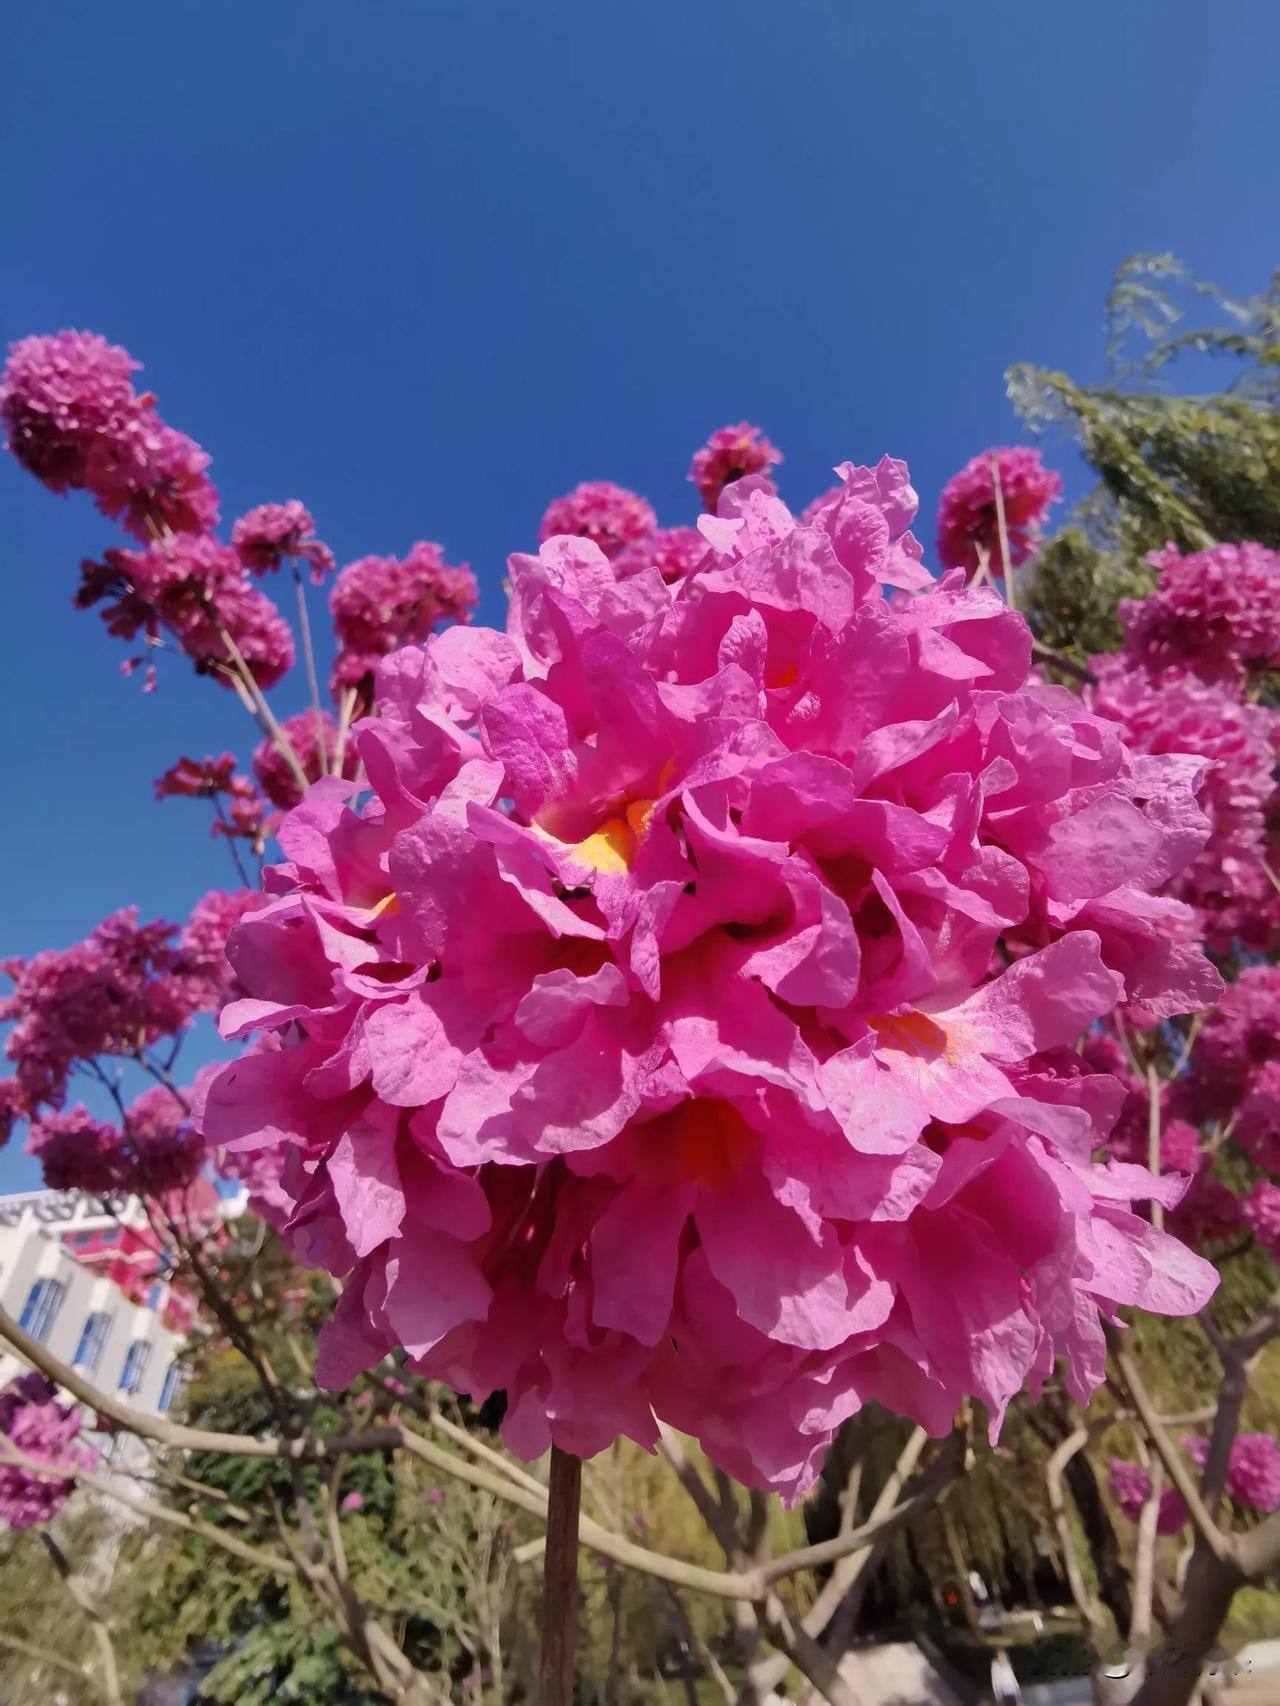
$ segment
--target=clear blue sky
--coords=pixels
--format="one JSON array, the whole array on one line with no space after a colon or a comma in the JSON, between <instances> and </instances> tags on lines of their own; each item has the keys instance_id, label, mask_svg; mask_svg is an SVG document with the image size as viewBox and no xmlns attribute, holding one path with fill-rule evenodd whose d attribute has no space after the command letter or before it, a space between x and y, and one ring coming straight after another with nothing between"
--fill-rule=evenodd
<instances>
[{"instance_id":1,"label":"clear blue sky","mask_svg":"<svg viewBox=\"0 0 1280 1706\"><path fill-rule=\"evenodd\" d=\"M504 555L533 541L544 503L581 478L612 478L648 494L668 523L693 518L687 458L711 427L746 415L784 449L783 492L802 504L839 459L905 455L922 496L928 540L938 485L977 448L1017 436L1001 372L1019 358L1098 375L1102 302L1112 268L1133 250L1172 249L1233 289L1256 289L1279 259L1275 78L1280 32L1274 0L1243 0L1208 11L1191 0L1077 0L1071 5L765 0L369 0L231 0L203 7L65 2L9 12L1 145L0 336L87 326L132 349L168 418L211 451L227 521L256 501L302 497L342 561L432 537L477 569L489 618L500 620ZM116 673L123 649L69 605L79 560L113 539L83 499L54 500L5 458L0 466L0 630L5 638L0 953L68 943L124 902L176 919L227 871L197 803L152 804L150 781L181 753L251 748L253 735L232 697L171 667L150 698ZM17 1140L0 1158L0 1189L35 1180ZM285 684L281 709L301 708L301 684Z\"/></svg>"}]
</instances>

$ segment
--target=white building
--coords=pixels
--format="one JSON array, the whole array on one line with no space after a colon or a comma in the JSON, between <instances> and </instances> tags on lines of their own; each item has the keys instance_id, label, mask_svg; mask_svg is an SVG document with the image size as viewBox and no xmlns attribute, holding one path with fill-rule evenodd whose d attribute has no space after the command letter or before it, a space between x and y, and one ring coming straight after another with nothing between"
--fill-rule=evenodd
<instances>
[{"instance_id":1,"label":"white building","mask_svg":"<svg viewBox=\"0 0 1280 1706\"><path fill-rule=\"evenodd\" d=\"M175 1358L192 1315L191 1303L165 1277L165 1258L136 1198L108 1213L98 1199L75 1193L40 1191L0 1197L0 1302L7 1313L62 1361L73 1366L102 1391L124 1397L133 1407L152 1414L167 1409L181 1378ZM0 1387L26 1367L0 1342Z\"/></svg>"}]
</instances>

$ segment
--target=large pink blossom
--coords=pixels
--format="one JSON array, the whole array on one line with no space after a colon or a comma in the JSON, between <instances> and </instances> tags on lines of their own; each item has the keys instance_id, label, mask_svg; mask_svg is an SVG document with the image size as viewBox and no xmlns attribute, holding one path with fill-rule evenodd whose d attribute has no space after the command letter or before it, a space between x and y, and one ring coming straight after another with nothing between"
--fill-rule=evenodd
<instances>
[{"instance_id":1,"label":"large pink blossom","mask_svg":"<svg viewBox=\"0 0 1280 1706\"><path fill-rule=\"evenodd\" d=\"M1218 979L1190 949L1162 955L1149 895L1205 833L1184 760L1131 757L1115 730L1065 695L1027 683L1031 636L994 593L931 580L908 533L916 505L904 467L887 459L875 470L841 467L839 491L801 527L760 478L736 481L701 525L707 560L677 584L648 569L622 579L590 541L560 538L512 561L509 632L453 628L382 663L375 717L354 730L368 788L321 780L280 827L285 863L267 874L268 903L238 926L228 956L248 994L222 1014L227 1036L265 1029L281 1044L208 1074L201 1098L207 1140L232 1152L278 1151L293 1207L286 1234L302 1261L345 1275L342 1299L321 1340L320 1378L338 1386L399 1345L415 1370L476 1395L505 1389L512 1449L596 1452L622 1432L651 1445L655 1414L693 1435L730 1474L794 1494L810 1483L836 1427L872 1398L942 1434L967 1393L982 1399L996 1431L1009 1401L1062 1361L1082 1400L1104 1374L1103 1318L1128 1305L1186 1314L1212 1292L1214 1271L1131 1206L1149 1196L1174 1207L1186 1180L1090 1159L1121 1109L1125 1088L1073 1054L1080 1033L1126 998L1175 1012L1217 995ZM995 944L1033 919L1034 944L992 976Z\"/></svg>"},{"instance_id":2,"label":"large pink blossom","mask_svg":"<svg viewBox=\"0 0 1280 1706\"><path fill-rule=\"evenodd\" d=\"M235 522L232 532L233 546L245 567L256 576L276 570L288 559L308 562L313 584L320 585L335 566L333 552L315 535L315 523L309 511L296 499L280 504L264 504L253 509Z\"/></svg>"},{"instance_id":3,"label":"large pink blossom","mask_svg":"<svg viewBox=\"0 0 1280 1706\"><path fill-rule=\"evenodd\" d=\"M1280 667L1280 555L1257 543L1219 544L1210 549L1184 555L1172 544L1146 559L1159 573L1158 589L1144 599L1124 601L1119 608L1126 627L1126 650L1132 658L1154 672L1188 671L1206 680L1240 681L1251 669Z\"/></svg>"},{"instance_id":4,"label":"large pink blossom","mask_svg":"<svg viewBox=\"0 0 1280 1706\"><path fill-rule=\"evenodd\" d=\"M1155 679L1122 659L1093 659L1099 682L1089 695L1092 710L1121 724L1126 742L1139 752L1162 756L1183 755L1183 763L1199 770L1195 791L1212 829L1201 850L1163 891L1193 906L1208 944L1226 953L1238 941L1251 948L1267 948L1275 932L1276 894L1266 869L1268 836L1276 789L1272 773L1280 747L1280 714L1258 703L1246 703L1232 687L1170 672Z\"/></svg>"},{"instance_id":5,"label":"large pink blossom","mask_svg":"<svg viewBox=\"0 0 1280 1706\"><path fill-rule=\"evenodd\" d=\"M1057 473L1044 467L1038 451L1028 447L997 447L975 456L946 483L940 499L937 524L937 555L944 569L961 569L971 576L984 558L997 576L1001 571L993 462L999 473L1010 561L1015 567L1026 561L1036 547L1049 507L1061 498L1062 482Z\"/></svg>"},{"instance_id":6,"label":"large pink blossom","mask_svg":"<svg viewBox=\"0 0 1280 1706\"><path fill-rule=\"evenodd\" d=\"M570 493L553 501L544 513L539 530L539 541L544 542L558 535L570 535L590 539L610 558L650 537L656 530L656 517L650 504L637 494L607 481L581 483Z\"/></svg>"},{"instance_id":7,"label":"large pink blossom","mask_svg":"<svg viewBox=\"0 0 1280 1706\"><path fill-rule=\"evenodd\" d=\"M191 1019L192 1007L174 941L175 927L161 922L139 925L136 907L110 914L85 940L65 950L44 950L28 960L12 959L0 967L14 982L13 992L0 1001L0 1019L14 1025L5 1043L5 1055L15 1064L17 1080L29 1111L41 1105L61 1106L72 1067L103 1054L128 1055L182 1029Z\"/></svg>"},{"instance_id":8,"label":"large pink blossom","mask_svg":"<svg viewBox=\"0 0 1280 1706\"><path fill-rule=\"evenodd\" d=\"M465 564L455 567L446 564L441 546L419 540L404 558L368 556L351 563L339 573L330 595L330 608L339 649L333 672L333 689L354 688L367 695L379 660L404 645L422 641L445 621L467 622L479 596L474 576Z\"/></svg>"},{"instance_id":9,"label":"large pink blossom","mask_svg":"<svg viewBox=\"0 0 1280 1706\"><path fill-rule=\"evenodd\" d=\"M16 1531L52 1521L73 1491L75 1472L93 1468L99 1459L96 1450L80 1442L81 1420L79 1408L57 1402L57 1389L42 1375L30 1373L18 1377L0 1392L0 1433L25 1457L66 1475L45 1475L0 1459L0 1519Z\"/></svg>"},{"instance_id":10,"label":"large pink blossom","mask_svg":"<svg viewBox=\"0 0 1280 1706\"><path fill-rule=\"evenodd\" d=\"M337 748L338 729L334 719L326 710L318 714L311 708L284 721L282 728L309 781L314 781L329 773ZM298 804L303 791L286 760L272 738L265 736L253 753L253 769L261 790L274 805L286 809ZM348 743L344 751L342 774L353 778L358 767L358 756L353 745Z\"/></svg>"},{"instance_id":11,"label":"large pink blossom","mask_svg":"<svg viewBox=\"0 0 1280 1706\"><path fill-rule=\"evenodd\" d=\"M758 427L744 421L737 424L716 429L693 457L688 477L697 487L705 508L714 513L725 488L738 480L755 475L767 476L772 468L782 463L783 457Z\"/></svg>"}]
</instances>

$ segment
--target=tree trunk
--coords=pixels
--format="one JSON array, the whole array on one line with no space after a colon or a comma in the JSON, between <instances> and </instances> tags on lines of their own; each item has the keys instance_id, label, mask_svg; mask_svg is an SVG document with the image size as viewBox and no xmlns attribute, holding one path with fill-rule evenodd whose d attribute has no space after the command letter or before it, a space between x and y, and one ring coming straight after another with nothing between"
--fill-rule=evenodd
<instances>
[{"instance_id":1,"label":"tree trunk","mask_svg":"<svg viewBox=\"0 0 1280 1706\"><path fill-rule=\"evenodd\" d=\"M1186 1587L1179 1610L1168 1630L1166 1639L1150 1657L1142 1685L1134 1698L1135 1706L1189 1706L1196 1697L1237 1589L1244 1583L1245 1575L1232 1560L1216 1560L1207 1549L1199 1545L1188 1569Z\"/></svg>"}]
</instances>

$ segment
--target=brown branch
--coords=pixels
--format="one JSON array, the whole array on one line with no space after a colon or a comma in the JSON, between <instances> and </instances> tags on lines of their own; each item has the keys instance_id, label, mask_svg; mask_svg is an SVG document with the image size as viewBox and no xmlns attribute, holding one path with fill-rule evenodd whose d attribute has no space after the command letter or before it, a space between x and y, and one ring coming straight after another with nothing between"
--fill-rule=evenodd
<instances>
[{"instance_id":1,"label":"brown branch","mask_svg":"<svg viewBox=\"0 0 1280 1706\"><path fill-rule=\"evenodd\" d=\"M1119 1332L1114 1326L1107 1325L1105 1329L1108 1342L1124 1386L1169 1477L1186 1506L1195 1527L1214 1557L1221 1560L1227 1556L1230 1544L1227 1537L1220 1531L1202 1500L1194 1479L1159 1415L1133 1360L1124 1348Z\"/></svg>"},{"instance_id":2,"label":"brown branch","mask_svg":"<svg viewBox=\"0 0 1280 1706\"><path fill-rule=\"evenodd\" d=\"M1046 1479L1050 1508L1072 1599L1097 1642L1105 1632L1106 1622L1101 1603L1089 1592L1085 1582L1066 1506L1063 1485L1063 1477L1069 1463L1088 1442L1091 1436L1089 1427L1081 1427L1070 1433L1052 1453L1046 1466Z\"/></svg>"},{"instance_id":3,"label":"brown branch","mask_svg":"<svg viewBox=\"0 0 1280 1706\"><path fill-rule=\"evenodd\" d=\"M1094 671L1046 645L1041 641L1033 639L1032 646L1032 657L1035 662L1052 665L1085 685L1097 685L1098 677Z\"/></svg>"},{"instance_id":4,"label":"brown branch","mask_svg":"<svg viewBox=\"0 0 1280 1706\"><path fill-rule=\"evenodd\" d=\"M539 1706L573 1706L578 1614L578 1537L581 1497L582 1459L552 1446L547 1518L547 1542L544 1563L540 1622L541 1642Z\"/></svg>"},{"instance_id":5,"label":"brown branch","mask_svg":"<svg viewBox=\"0 0 1280 1706\"><path fill-rule=\"evenodd\" d=\"M19 1653L39 1663L50 1666L71 1674L83 1681L89 1679L88 1669L56 1653L0 1629L0 1645Z\"/></svg>"}]
</instances>

